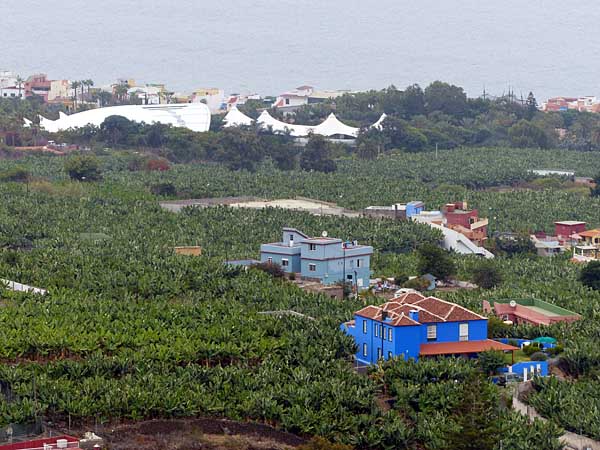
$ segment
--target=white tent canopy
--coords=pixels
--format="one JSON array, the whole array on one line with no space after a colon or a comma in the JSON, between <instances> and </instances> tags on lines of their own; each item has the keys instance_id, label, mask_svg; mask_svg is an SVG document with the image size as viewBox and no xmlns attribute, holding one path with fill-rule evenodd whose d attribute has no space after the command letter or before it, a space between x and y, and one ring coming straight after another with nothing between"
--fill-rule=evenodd
<instances>
[{"instance_id":1,"label":"white tent canopy","mask_svg":"<svg viewBox=\"0 0 600 450\"><path fill-rule=\"evenodd\" d=\"M223 119L224 123L224 127L249 126L253 124L254 120L250 117L241 112L238 108L234 106L227 114Z\"/></svg>"},{"instance_id":2,"label":"white tent canopy","mask_svg":"<svg viewBox=\"0 0 600 450\"><path fill-rule=\"evenodd\" d=\"M335 114L331 113L324 122L314 128L313 133L328 137L338 135L343 135L351 137L357 137L359 133L360 129L343 124L342 122L338 120Z\"/></svg>"},{"instance_id":3,"label":"white tent canopy","mask_svg":"<svg viewBox=\"0 0 600 450\"><path fill-rule=\"evenodd\" d=\"M301 125L289 124L278 120L274 118L265 110L261 114L256 121L264 128L272 128L273 131L277 133L285 133L289 131L290 135L296 137L303 137L307 136L313 132L313 127Z\"/></svg>"},{"instance_id":4,"label":"white tent canopy","mask_svg":"<svg viewBox=\"0 0 600 450\"><path fill-rule=\"evenodd\" d=\"M133 105L116 106L93 109L70 115L59 113L59 120L50 120L40 116L40 124L46 131L53 132L61 131L73 128L79 128L88 125L100 126L108 116L121 116L136 122L143 122L148 124L157 123L171 125L175 127L184 127L197 132L204 132L209 130L211 117L210 109L204 103L194 103L192 104Z\"/></svg>"}]
</instances>

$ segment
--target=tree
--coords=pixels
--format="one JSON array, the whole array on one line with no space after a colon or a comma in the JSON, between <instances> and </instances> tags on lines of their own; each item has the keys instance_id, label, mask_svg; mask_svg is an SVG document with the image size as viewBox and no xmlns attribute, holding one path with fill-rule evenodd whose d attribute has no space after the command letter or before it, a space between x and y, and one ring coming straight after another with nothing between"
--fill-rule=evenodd
<instances>
[{"instance_id":1,"label":"tree","mask_svg":"<svg viewBox=\"0 0 600 450\"><path fill-rule=\"evenodd\" d=\"M600 290L600 261L591 261L583 268L580 274L579 279L584 285L595 290Z\"/></svg>"},{"instance_id":2,"label":"tree","mask_svg":"<svg viewBox=\"0 0 600 450\"><path fill-rule=\"evenodd\" d=\"M80 85L80 82L78 81L73 81L71 84L71 88L73 91L73 97L74 105L74 109L77 110L77 91Z\"/></svg>"},{"instance_id":3,"label":"tree","mask_svg":"<svg viewBox=\"0 0 600 450\"><path fill-rule=\"evenodd\" d=\"M254 171L257 163L261 160L261 148L258 136L254 131L233 127L221 131L218 136L216 145L212 152L213 160L225 163L230 169L235 170L245 169L250 171Z\"/></svg>"},{"instance_id":4,"label":"tree","mask_svg":"<svg viewBox=\"0 0 600 450\"><path fill-rule=\"evenodd\" d=\"M508 133L512 146L519 148L548 148L550 144L550 139L545 130L536 124L526 120L521 120L509 128Z\"/></svg>"},{"instance_id":5,"label":"tree","mask_svg":"<svg viewBox=\"0 0 600 450\"><path fill-rule=\"evenodd\" d=\"M493 262L488 260L484 260L472 269L472 281L480 287L486 289L490 289L498 285L502 282L502 276L500 272Z\"/></svg>"},{"instance_id":6,"label":"tree","mask_svg":"<svg viewBox=\"0 0 600 450\"><path fill-rule=\"evenodd\" d=\"M430 274L441 280L444 280L455 274L456 268L453 260L448 252L435 245L429 244L421 246L418 250L418 261L417 270L421 275Z\"/></svg>"},{"instance_id":7,"label":"tree","mask_svg":"<svg viewBox=\"0 0 600 450\"><path fill-rule=\"evenodd\" d=\"M505 365L503 352L495 350L490 350L479 353L477 363L480 368L484 374L488 375L492 375L496 373L498 369Z\"/></svg>"},{"instance_id":8,"label":"tree","mask_svg":"<svg viewBox=\"0 0 600 450\"><path fill-rule=\"evenodd\" d=\"M439 111L458 118L462 118L468 113L468 105L466 92L460 87L439 81L435 81L428 86L424 91L425 107L428 113Z\"/></svg>"},{"instance_id":9,"label":"tree","mask_svg":"<svg viewBox=\"0 0 600 450\"><path fill-rule=\"evenodd\" d=\"M331 144L325 137L318 135L311 135L300 157L300 167L304 170L308 171L333 172L338 168L332 157L332 151Z\"/></svg>"},{"instance_id":10,"label":"tree","mask_svg":"<svg viewBox=\"0 0 600 450\"><path fill-rule=\"evenodd\" d=\"M426 146L428 142L426 136L416 128L410 125L404 120L394 117L387 117L383 122L382 127L382 131L385 138L391 148L407 150L411 152L417 152L423 150Z\"/></svg>"},{"instance_id":11,"label":"tree","mask_svg":"<svg viewBox=\"0 0 600 450\"><path fill-rule=\"evenodd\" d=\"M92 156L76 156L66 161L64 165L65 172L68 174L71 179L81 181L95 181L101 179L100 163L96 157Z\"/></svg>"},{"instance_id":12,"label":"tree","mask_svg":"<svg viewBox=\"0 0 600 450\"><path fill-rule=\"evenodd\" d=\"M593 197L600 197L600 174L598 174L594 179L595 186L591 188L590 189L590 195Z\"/></svg>"},{"instance_id":13,"label":"tree","mask_svg":"<svg viewBox=\"0 0 600 450\"><path fill-rule=\"evenodd\" d=\"M20 75L17 75L15 80L17 85L19 98L22 98L22 91L24 80Z\"/></svg>"},{"instance_id":14,"label":"tree","mask_svg":"<svg viewBox=\"0 0 600 450\"><path fill-rule=\"evenodd\" d=\"M251 267L262 271L269 274L274 278L285 278L285 272L282 267L278 264L269 262L262 262L252 265Z\"/></svg>"},{"instance_id":15,"label":"tree","mask_svg":"<svg viewBox=\"0 0 600 450\"><path fill-rule=\"evenodd\" d=\"M512 256L524 254L533 254L535 250L535 247L528 235L519 235L518 236L496 237L494 241L495 249L500 252L508 256Z\"/></svg>"},{"instance_id":16,"label":"tree","mask_svg":"<svg viewBox=\"0 0 600 450\"><path fill-rule=\"evenodd\" d=\"M500 437L500 427L498 401L496 389L480 375L473 374L462 384L462 393L460 402L454 412L458 428L450 434L446 447L455 450L495 450L497 446L497 441Z\"/></svg>"},{"instance_id":17,"label":"tree","mask_svg":"<svg viewBox=\"0 0 600 450\"><path fill-rule=\"evenodd\" d=\"M360 159L369 160L376 159L383 151L385 147L385 136L379 130L372 128L361 131L356 141L357 155Z\"/></svg>"},{"instance_id":18,"label":"tree","mask_svg":"<svg viewBox=\"0 0 600 450\"><path fill-rule=\"evenodd\" d=\"M533 93L531 92L530 92L525 103L527 111L526 114L528 120L530 120L536 115L538 108L537 101Z\"/></svg>"},{"instance_id":19,"label":"tree","mask_svg":"<svg viewBox=\"0 0 600 450\"><path fill-rule=\"evenodd\" d=\"M138 131L138 124L122 116L113 115L106 118L100 126L100 139L108 143L113 146L122 145L126 145L128 142L128 138L137 135Z\"/></svg>"}]
</instances>

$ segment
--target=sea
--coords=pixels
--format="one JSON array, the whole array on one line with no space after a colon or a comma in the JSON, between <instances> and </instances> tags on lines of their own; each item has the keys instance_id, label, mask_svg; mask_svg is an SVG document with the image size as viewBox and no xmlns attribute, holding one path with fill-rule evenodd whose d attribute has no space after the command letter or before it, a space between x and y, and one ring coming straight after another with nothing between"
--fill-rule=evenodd
<instances>
[{"instance_id":1,"label":"sea","mask_svg":"<svg viewBox=\"0 0 600 450\"><path fill-rule=\"evenodd\" d=\"M366 0L0 0L0 69L13 70L24 76L38 72L45 72L52 78L93 79L97 85L107 85L119 78L135 79L139 83L164 83L178 93L208 87L221 87L227 92L277 94L301 85L310 85L320 89L377 90L392 85L401 88L414 83L424 86L437 79L463 86L470 96L501 95L510 91L525 98L531 90L538 99L560 95L600 95L600 4L590 0Z\"/></svg>"}]
</instances>

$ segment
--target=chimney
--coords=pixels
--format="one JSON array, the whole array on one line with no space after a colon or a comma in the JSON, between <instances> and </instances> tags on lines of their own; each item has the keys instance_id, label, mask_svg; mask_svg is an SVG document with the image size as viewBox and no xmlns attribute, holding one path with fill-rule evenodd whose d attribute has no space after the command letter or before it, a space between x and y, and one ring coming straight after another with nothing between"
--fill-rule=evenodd
<instances>
[{"instance_id":1,"label":"chimney","mask_svg":"<svg viewBox=\"0 0 600 450\"><path fill-rule=\"evenodd\" d=\"M415 320L413 321L419 322L419 315L418 310L411 310L410 309L409 314L410 319Z\"/></svg>"}]
</instances>

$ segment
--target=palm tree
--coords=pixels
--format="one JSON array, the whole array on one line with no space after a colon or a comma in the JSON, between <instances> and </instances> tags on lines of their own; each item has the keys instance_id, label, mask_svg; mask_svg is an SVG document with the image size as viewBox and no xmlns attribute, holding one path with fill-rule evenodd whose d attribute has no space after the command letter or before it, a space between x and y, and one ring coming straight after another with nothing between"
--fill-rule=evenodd
<instances>
[{"instance_id":1,"label":"palm tree","mask_svg":"<svg viewBox=\"0 0 600 450\"><path fill-rule=\"evenodd\" d=\"M22 98L21 93L24 80L20 75L17 75L16 78L16 84L19 90L19 98Z\"/></svg>"},{"instance_id":2,"label":"palm tree","mask_svg":"<svg viewBox=\"0 0 600 450\"><path fill-rule=\"evenodd\" d=\"M123 102L128 91L129 87L127 84L120 84L116 86L115 85L114 91L116 96L120 103L122 103Z\"/></svg>"},{"instance_id":3,"label":"palm tree","mask_svg":"<svg viewBox=\"0 0 600 450\"><path fill-rule=\"evenodd\" d=\"M92 79L89 79L85 80L85 84L86 82L88 97L90 93L90 89L93 85L94 87L94 81Z\"/></svg>"},{"instance_id":4,"label":"palm tree","mask_svg":"<svg viewBox=\"0 0 600 450\"><path fill-rule=\"evenodd\" d=\"M73 81L71 84L71 89L73 89L73 93L74 93L73 97L74 103L74 109L77 110L77 89L79 88L80 84L80 82L78 81Z\"/></svg>"}]
</instances>

